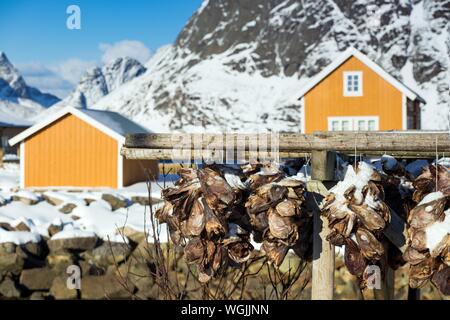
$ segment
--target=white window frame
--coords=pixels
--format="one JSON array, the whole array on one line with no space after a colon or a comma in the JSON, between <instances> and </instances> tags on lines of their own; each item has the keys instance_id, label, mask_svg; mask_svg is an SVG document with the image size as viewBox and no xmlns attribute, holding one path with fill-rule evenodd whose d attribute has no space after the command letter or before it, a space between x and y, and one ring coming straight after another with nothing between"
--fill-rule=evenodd
<instances>
[{"instance_id":1,"label":"white window frame","mask_svg":"<svg viewBox=\"0 0 450 320\"><path fill-rule=\"evenodd\" d=\"M344 71L343 74L343 95L347 97L354 97L363 96L363 72L361 71ZM358 91L348 90L349 89L347 85L347 77L350 76L358 76L359 81L358 86Z\"/></svg>"},{"instance_id":2,"label":"white window frame","mask_svg":"<svg viewBox=\"0 0 450 320\"><path fill-rule=\"evenodd\" d=\"M374 131L378 131L379 129L379 116L338 116L334 117L328 117L328 131L332 131L333 122L338 121L341 123L341 129L337 131L342 131L342 122L345 121L349 121L350 123L350 131L359 131L358 128L358 122L361 121L365 121L367 126L365 131L369 131L368 128L368 122L371 121L375 121L375 127Z\"/></svg>"}]
</instances>

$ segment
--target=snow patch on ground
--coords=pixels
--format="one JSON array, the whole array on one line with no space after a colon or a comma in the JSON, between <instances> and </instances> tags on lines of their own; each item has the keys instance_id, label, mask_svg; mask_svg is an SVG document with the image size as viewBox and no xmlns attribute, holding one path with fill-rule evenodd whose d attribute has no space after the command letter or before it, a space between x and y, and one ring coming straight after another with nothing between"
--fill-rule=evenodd
<instances>
[{"instance_id":1,"label":"snow patch on ground","mask_svg":"<svg viewBox=\"0 0 450 320\"><path fill-rule=\"evenodd\" d=\"M19 231L6 231L0 228L0 243L13 243L17 245L20 245L32 242L33 243L39 242L41 241L41 237L39 234L31 232Z\"/></svg>"},{"instance_id":2,"label":"snow patch on ground","mask_svg":"<svg viewBox=\"0 0 450 320\"><path fill-rule=\"evenodd\" d=\"M67 190L39 192L28 190L22 190L14 192L9 191L19 186L11 181L18 181L19 171L17 164L15 168L11 166L0 169L0 204L0 223L7 223L13 227L22 223L29 228L31 232L21 231L6 231L0 227L0 243L11 242L18 244L41 241L41 237L49 237L48 229L50 225L61 226L63 230L55 234L52 239L74 238L78 237L97 236L105 240L116 242L128 241L118 231L125 227L140 232L147 232L149 236L149 241L153 242L153 230L150 218L150 207L132 202L131 197L148 197L147 184L143 182L118 190L110 189L76 192L71 192ZM128 207L112 211L111 205L106 201L102 199L102 195L107 193L129 203ZM160 199L163 183L151 182L151 195L153 199ZM13 195L39 202L34 205L28 205L20 201L10 201ZM64 214L58 210L68 203L77 205L70 214ZM168 238L165 225L158 228L162 242L166 242ZM44 196L56 200L62 204L55 206L44 200ZM161 204L154 204L152 208L154 213ZM89 205L84 199L94 200ZM166 186L173 184L169 182Z\"/></svg>"}]
</instances>

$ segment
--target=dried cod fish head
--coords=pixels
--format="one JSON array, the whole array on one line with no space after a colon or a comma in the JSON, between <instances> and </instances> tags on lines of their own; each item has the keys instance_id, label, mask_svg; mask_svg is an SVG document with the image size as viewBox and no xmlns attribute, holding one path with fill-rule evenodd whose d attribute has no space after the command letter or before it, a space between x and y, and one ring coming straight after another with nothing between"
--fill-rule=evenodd
<instances>
[{"instance_id":1,"label":"dried cod fish head","mask_svg":"<svg viewBox=\"0 0 450 320\"><path fill-rule=\"evenodd\" d=\"M262 164L259 162L251 162L241 165L241 169L245 175L249 176L261 170Z\"/></svg>"},{"instance_id":2,"label":"dried cod fish head","mask_svg":"<svg viewBox=\"0 0 450 320\"><path fill-rule=\"evenodd\" d=\"M288 193L288 189L286 187L278 185L279 184L273 184L271 188L270 187L268 195L269 197L269 201L271 201L273 203L277 203L281 201L286 197Z\"/></svg>"},{"instance_id":3,"label":"dried cod fish head","mask_svg":"<svg viewBox=\"0 0 450 320\"><path fill-rule=\"evenodd\" d=\"M263 163L261 169L261 174L266 175L272 175L280 173L280 168L279 164L271 161L267 161Z\"/></svg>"},{"instance_id":4,"label":"dried cod fish head","mask_svg":"<svg viewBox=\"0 0 450 320\"><path fill-rule=\"evenodd\" d=\"M254 189L254 194L259 196L267 200L268 201L269 196L269 192L273 185L273 183L269 183L261 186L255 190Z\"/></svg>"},{"instance_id":5,"label":"dried cod fish head","mask_svg":"<svg viewBox=\"0 0 450 320\"><path fill-rule=\"evenodd\" d=\"M380 260L384 252L384 247L376 238L371 232L363 228L359 228L356 232L356 239L362 254L366 259L371 260Z\"/></svg>"},{"instance_id":6,"label":"dried cod fish head","mask_svg":"<svg viewBox=\"0 0 450 320\"><path fill-rule=\"evenodd\" d=\"M287 177L281 180L282 181L277 182L278 185L283 186L289 188L299 188L306 189L305 184L305 183L299 180L291 178L292 177Z\"/></svg>"},{"instance_id":7,"label":"dried cod fish head","mask_svg":"<svg viewBox=\"0 0 450 320\"><path fill-rule=\"evenodd\" d=\"M205 227L205 218L204 209L201 197L194 202L191 212L186 222L186 233L184 233L188 236L198 236L201 234Z\"/></svg>"},{"instance_id":8,"label":"dried cod fish head","mask_svg":"<svg viewBox=\"0 0 450 320\"><path fill-rule=\"evenodd\" d=\"M385 196L383 188L381 185L377 186L374 182L370 181L362 188L362 192L365 199L369 196L371 201L375 202L379 202L384 200Z\"/></svg>"},{"instance_id":9,"label":"dried cod fish head","mask_svg":"<svg viewBox=\"0 0 450 320\"><path fill-rule=\"evenodd\" d=\"M354 197L356 190L356 186L354 185L350 185L345 191L343 195L346 200L347 198L348 202L356 201L354 199Z\"/></svg>"},{"instance_id":10,"label":"dried cod fish head","mask_svg":"<svg viewBox=\"0 0 450 320\"><path fill-rule=\"evenodd\" d=\"M228 263L228 257L227 250L223 245L219 244L217 246L216 244L213 254L209 257L208 262L212 269L215 274L219 274L223 272L226 268Z\"/></svg>"},{"instance_id":11,"label":"dried cod fish head","mask_svg":"<svg viewBox=\"0 0 450 320\"><path fill-rule=\"evenodd\" d=\"M203 283L207 283L211 280L213 276L213 272L211 267L209 265L205 265L201 263L197 265L198 277L199 282Z\"/></svg>"},{"instance_id":12,"label":"dried cod fish head","mask_svg":"<svg viewBox=\"0 0 450 320\"><path fill-rule=\"evenodd\" d=\"M256 214L252 213L249 213L250 221L251 224L254 230L255 231L262 232L268 228L269 226L269 224L267 214L263 213Z\"/></svg>"},{"instance_id":13,"label":"dried cod fish head","mask_svg":"<svg viewBox=\"0 0 450 320\"><path fill-rule=\"evenodd\" d=\"M289 248L285 245L281 243L274 241L269 241L265 240L262 245L261 248L262 250L271 262L275 264L276 266L280 266L284 260Z\"/></svg>"},{"instance_id":14,"label":"dried cod fish head","mask_svg":"<svg viewBox=\"0 0 450 320\"><path fill-rule=\"evenodd\" d=\"M413 200L418 203L421 202L424 197L429 194L434 192L439 191L439 180L438 183L438 190L436 190L436 176L440 170L434 165L429 165L423 169L422 175L419 175L413 183L415 190L413 196ZM438 180L440 177L438 174ZM445 177L444 180L448 180Z\"/></svg>"},{"instance_id":15,"label":"dried cod fish head","mask_svg":"<svg viewBox=\"0 0 450 320\"><path fill-rule=\"evenodd\" d=\"M450 295L450 267L447 265L441 265L438 270L434 274L432 278L432 280L433 284L437 287L442 294L448 296Z\"/></svg>"},{"instance_id":16,"label":"dried cod fish head","mask_svg":"<svg viewBox=\"0 0 450 320\"><path fill-rule=\"evenodd\" d=\"M426 203L420 204L414 208L410 213L408 220L410 226L417 229L425 228L430 225L437 221L441 221L445 217L444 213L444 209L447 202L447 199L444 197Z\"/></svg>"},{"instance_id":17,"label":"dried cod fish head","mask_svg":"<svg viewBox=\"0 0 450 320\"><path fill-rule=\"evenodd\" d=\"M353 212L349 211L349 212L344 218L338 219L330 219L329 222L329 226L339 234L343 236L345 238L350 236L355 225L356 220L356 216Z\"/></svg>"},{"instance_id":18,"label":"dried cod fish head","mask_svg":"<svg viewBox=\"0 0 450 320\"><path fill-rule=\"evenodd\" d=\"M202 240L198 237L189 240L187 244L184 249L184 255L185 259L188 264L200 264L203 260L205 256L205 246Z\"/></svg>"},{"instance_id":19,"label":"dried cod fish head","mask_svg":"<svg viewBox=\"0 0 450 320\"><path fill-rule=\"evenodd\" d=\"M416 265L427 259L430 255L429 256L428 250L424 250L420 251L410 246L409 247L408 246L403 254L403 256L404 260L408 262L412 265Z\"/></svg>"},{"instance_id":20,"label":"dried cod fish head","mask_svg":"<svg viewBox=\"0 0 450 320\"><path fill-rule=\"evenodd\" d=\"M345 248L344 261L347 268L352 275L361 276L366 268L366 261L360 251L356 243L352 239L348 238L345 241Z\"/></svg>"},{"instance_id":21,"label":"dried cod fish head","mask_svg":"<svg viewBox=\"0 0 450 320\"><path fill-rule=\"evenodd\" d=\"M294 232L296 227L290 218L280 216L274 208L270 208L268 211L268 221L270 233L275 237L279 239L287 239Z\"/></svg>"},{"instance_id":22,"label":"dried cod fish head","mask_svg":"<svg viewBox=\"0 0 450 320\"><path fill-rule=\"evenodd\" d=\"M161 223L167 223L168 219L173 216L173 206L170 202L166 201L165 201L163 206L156 211L155 216L157 220Z\"/></svg>"},{"instance_id":23,"label":"dried cod fish head","mask_svg":"<svg viewBox=\"0 0 450 320\"><path fill-rule=\"evenodd\" d=\"M178 173L183 181L192 181L198 179L197 172L197 170L193 168L180 168L178 171Z\"/></svg>"},{"instance_id":24,"label":"dried cod fish head","mask_svg":"<svg viewBox=\"0 0 450 320\"><path fill-rule=\"evenodd\" d=\"M211 169L207 168L200 171L199 169L197 173L199 177L203 194L206 200L210 207L214 209L221 210L225 209L233 203L235 199L235 194L233 190L223 177L221 177L220 174Z\"/></svg>"},{"instance_id":25,"label":"dried cod fish head","mask_svg":"<svg viewBox=\"0 0 450 320\"><path fill-rule=\"evenodd\" d=\"M223 236L227 233L226 226L225 222L223 221L221 217L217 216L211 209L205 199L201 199L203 205L205 218L205 228L207 235L209 239L215 238Z\"/></svg>"},{"instance_id":26,"label":"dried cod fish head","mask_svg":"<svg viewBox=\"0 0 450 320\"><path fill-rule=\"evenodd\" d=\"M431 277L433 273L434 266L434 262L432 258L430 257L425 260L415 265L410 265L409 283L412 288L419 288L426 284L426 283Z\"/></svg>"},{"instance_id":27,"label":"dried cod fish head","mask_svg":"<svg viewBox=\"0 0 450 320\"><path fill-rule=\"evenodd\" d=\"M382 230L385 228L386 224L384 219L375 211L365 204L359 206L350 204L349 209L356 214L359 219L364 226L366 228L371 231Z\"/></svg>"},{"instance_id":28,"label":"dried cod fish head","mask_svg":"<svg viewBox=\"0 0 450 320\"><path fill-rule=\"evenodd\" d=\"M333 230L327 235L326 240L328 241L332 244L336 246L343 246L345 243L345 237L336 230Z\"/></svg>"},{"instance_id":29,"label":"dried cod fish head","mask_svg":"<svg viewBox=\"0 0 450 320\"><path fill-rule=\"evenodd\" d=\"M286 217L297 216L299 215L299 211L297 205L294 201L289 199L285 199L276 205L276 210L278 214L282 217Z\"/></svg>"},{"instance_id":30,"label":"dried cod fish head","mask_svg":"<svg viewBox=\"0 0 450 320\"><path fill-rule=\"evenodd\" d=\"M448 266L450 267L450 248L448 247L446 248L445 248L443 252L441 254L443 263Z\"/></svg>"},{"instance_id":31,"label":"dried cod fish head","mask_svg":"<svg viewBox=\"0 0 450 320\"><path fill-rule=\"evenodd\" d=\"M450 196L450 170L445 167L441 165L438 165L438 190L442 192L445 196Z\"/></svg>"},{"instance_id":32,"label":"dried cod fish head","mask_svg":"<svg viewBox=\"0 0 450 320\"><path fill-rule=\"evenodd\" d=\"M425 233L424 229L420 229L410 228L408 231L409 237L411 241L410 246L416 250L421 251L425 251L428 249L427 246L426 231Z\"/></svg>"},{"instance_id":33,"label":"dried cod fish head","mask_svg":"<svg viewBox=\"0 0 450 320\"><path fill-rule=\"evenodd\" d=\"M256 214L267 210L270 206L268 205L268 201L267 199L256 194L254 194L250 196L245 204L245 206L247 209L249 214L252 213L252 214Z\"/></svg>"},{"instance_id":34,"label":"dried cod fish head","mask_svg":"<svg viewBox=\"0 0 450 320\"><path fill-rule=\"evenodd\" d=\"M248 185L251 190L255 190L264 185L281 180L284 176L282 173L278 173L270 175L266 175L258 173L251 175L247 181Z\"/></svg>"},{"instance_id":35,"label":"dried cod fish head","mask_svg":"<svg viewBox=\"0 0 450 320\"><path fill-rule=\"evenodd\" d=\"M209 275L213 276L220 273L224 271L227 265L228 260L227 251L225 247L221 244L217 244L213 241L206 240L206 258L203 262L203 269L209 272L203 272Z\"/></svg>"},{"instance_id":36,"label":"dried cod fish head","mask_svg":"<svg viewBox=\"0 0 450 320\"><path fill-rule=\"evenodd\" d=\"M230 259L237 263L243 263L249 260L251 256L251 254L254 248L253 247L249 242L244 241L241 241L237 242L232 242L226 246L226 247L228 251L228 255Z\"/></svg>"}]
</instances>

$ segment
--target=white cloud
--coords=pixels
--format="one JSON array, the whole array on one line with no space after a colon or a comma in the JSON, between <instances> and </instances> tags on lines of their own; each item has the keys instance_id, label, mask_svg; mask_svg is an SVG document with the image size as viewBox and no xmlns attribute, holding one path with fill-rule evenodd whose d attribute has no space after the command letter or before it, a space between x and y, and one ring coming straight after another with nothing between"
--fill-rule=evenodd
<instances>
[{"instance_id":1,"label":"white cloud","mask_svg":"<svg viewBox=\"0 0 450 320\"><path fill-rule=\"evenodd\" d=\"M96 66L96 63L93 61L86 61L74 58L73 59L69 59L53 65L49 66L50 69L61 76L64 79L68 81L73 84L77 84L81 78L81 77L87 70Z\"/></svg>"},{"instance_id":2,"label":"white cloud","mask_svg":"<svg viewBox=\"0 0 450 320\"><path fill-rule=\"evenodd\" d=\"M28 85L35 87L44 92L48 92L61 98L65 98L79 82L83 74L88 70L100 64L100 61L89 61L76 58L73 58L50 64L32 63L26 63L17 66ZM101 59L101 63L108 63L118 58L127 56L136 59L142 63L147 62L151 55L150 51L141 41L123 40L112 44L106 43L102 43L98 46L102 54Z\"/></svg>"},{"instance_id":3,"label":"white cloud","mask_svg":"<svg viewBox=\"0 0 450 320\"><path fill-rule=\"evenodd\" d=\"M95 62L89 61L85 61L78 59L69 59L55 64L47 65L39 63L29 63L18 65L18 69L28 85L37 88L43 92L47 92L62 98L66 97L79 81L86 70L95 66Z\"/></svg>"},{"instance_id":4,"label":"white cloud","mask_svg":"<svg viewBox=\"0 0 450 320\"><path fill-rule=\"evenodd\" d=\"M98 48L103 52L102 59L101 57L103 63L107 63L112 61L120 57L124 57L126 56L137 60L144 64L147 62L151 55L150 51L143 43L139 41L129 40L125 40L111 44L105 43L101 43Z\"/></svg>"},{"instance_id":5,"label":"white cloud","mask_svg":"<svg viewBox=\"0 0 450 320\"><path fill-rule=\"evenodd\" d=\"M21 74L24 78L27 84L27 85L38 88L41 92L50 93L60 98L64 97L73 89L73 84L60 76L60 75L51 70L47 67L41 64L37 63L29 63L23 64L17 66Z\"/></svg>"}]
</instances>

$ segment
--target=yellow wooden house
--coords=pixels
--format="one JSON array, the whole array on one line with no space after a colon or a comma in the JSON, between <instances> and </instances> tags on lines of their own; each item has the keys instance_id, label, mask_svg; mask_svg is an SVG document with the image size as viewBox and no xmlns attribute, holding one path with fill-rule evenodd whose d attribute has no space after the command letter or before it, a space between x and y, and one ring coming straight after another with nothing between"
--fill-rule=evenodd
<instances>
[{"instance_id":1,"label":"yellow wooden house","mask_svg":"<svg viewBox=\"0 0 450 320\"><path fill-rule=\"evenodd\" d=\"M67 107L55 113L9 140L10 145L20 144L20 187L25 188L121 188L137 182L146 181L149 175L156 177L158 173L158 166L156 161L139 161L127 160L121 155L120 151L125 141L126 134L143 133L148 133L147 130L134 122L115 112Z\"/></svg>"},{"instance_id":2,"label":"yellow wooden house","mask_svg":"<svg viewBox=\"0 0 450 320\"><path fill-rule=\"evenodd\" d=\"M315 131L356 131L420 129L420 118L421 104L426 103L418 94L396 79L365 55L353 47L344 52L333 62L313 78L300 92L301 114L301 125L303 133L311 133Z\"/></svg>"}]
</instances>

